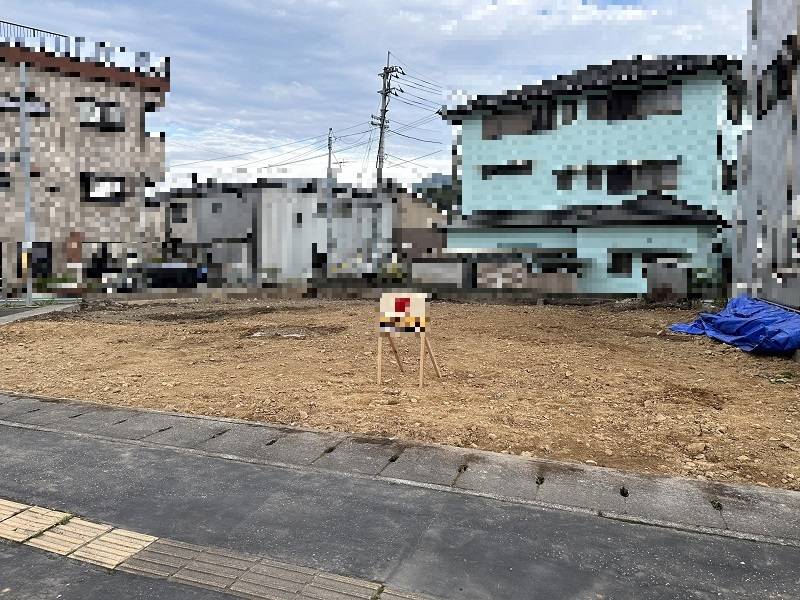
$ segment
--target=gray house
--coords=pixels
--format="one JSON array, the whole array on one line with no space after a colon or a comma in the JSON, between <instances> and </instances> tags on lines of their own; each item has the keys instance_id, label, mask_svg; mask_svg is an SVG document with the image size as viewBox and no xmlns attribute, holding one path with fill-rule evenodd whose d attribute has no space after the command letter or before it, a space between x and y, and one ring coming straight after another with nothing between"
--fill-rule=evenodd
<instances>
[{"instance_id":1,"label":"gray house","mask_svg":"<svg viewBox=\"0 0 800 600\"><path fill-rule=\"evenodd\" d=\"M393 241L398 220L413 204L411 194L392 185L379 189L363 189L325 179L260 179L253 183L237 184L220 183L212 180L186 188L172 189L160 198L168 206L166 230L169 260L187 264L207 274L209 286L239 286L303 285L315 279L374 280L401 259Z\"/></svg>"}]
</instances>

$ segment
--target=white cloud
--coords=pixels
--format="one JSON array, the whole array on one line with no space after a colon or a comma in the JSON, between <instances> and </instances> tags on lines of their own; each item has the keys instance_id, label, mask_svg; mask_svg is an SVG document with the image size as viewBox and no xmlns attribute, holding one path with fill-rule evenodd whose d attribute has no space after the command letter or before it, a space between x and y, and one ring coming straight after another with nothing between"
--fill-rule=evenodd
<instances>
[{"instance_id":1,"label":"white cloud","mask_svg":"<svg viewBox=\"0 0 800 600\"><path fill-rule=\"evenodd\" d=\"M585 4L580 0L380 0L365 2L337 0L209 0L200 11L191 0L141 0L133 5L117 0L39 0L5 0L4 15L6 19L172 57L172 89L165 108L147 118L152 129L166 129L169 158L174 163L214 158L196 169L232 168L242 163L220 157L327 133L328 126L339 129L368 121L378 106L379 72L390 49L397 63L445 90L462 89L469 93L495 93L579 68L637 54L735 54L743 52L750 0L643 0L626 5ZM407 130L408 135L439 140L444 154L414 161L449 173L449 138L447 125L440 121L423 125L432 131ZM408 158L424 155L438 146L389 136L389 153ZM353 177L363 162L366 145L340 155L344 176ZM409 124L425 114L421 108L392 102L389 118ZM324 175L326 159L322 158L284 167L298 172ZM408 163L397 168L399 176L412 177L416 166ZM268 158L284 149L254 155ZM367 164L374 164L375 144Z\"/></svg>"}]
</instances>

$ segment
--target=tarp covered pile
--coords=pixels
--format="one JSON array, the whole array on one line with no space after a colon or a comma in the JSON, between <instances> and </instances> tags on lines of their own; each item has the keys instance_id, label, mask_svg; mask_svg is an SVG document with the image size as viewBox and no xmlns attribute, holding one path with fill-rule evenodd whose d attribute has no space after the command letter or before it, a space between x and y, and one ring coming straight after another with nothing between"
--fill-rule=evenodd
<instances>
[{"instance_id":1,"label":"tarp covered pile","mask_svg":"<svg viewBox=\"0 0 800 600\"><path fill-rule=\"evenodd\" d=\"M698 335L704 335L722 342L733 345L745 351L766 354L788 354L800 350L800 314L773 304L745 296L741 296L731 300L725 308L717 314L701 313L693 323L672 325L670 329L674 332Z\"/></svg>"}]
</instances>

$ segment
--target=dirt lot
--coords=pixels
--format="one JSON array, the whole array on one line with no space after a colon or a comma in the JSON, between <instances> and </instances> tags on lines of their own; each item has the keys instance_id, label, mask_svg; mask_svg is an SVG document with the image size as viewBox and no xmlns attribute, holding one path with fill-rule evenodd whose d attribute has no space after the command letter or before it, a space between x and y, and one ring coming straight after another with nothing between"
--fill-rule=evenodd
<instances>
[{"instance_id":1,"label":"dirt lot","mask_svg":"<svg viewBox=\"0 0 800 600\"><path fill-rule=\"evenodd\" d=\"M428 362L426 388L416 388L417 341L407 337L398 343L407 368L403 376L391 358L384 366L385 386L380 391L375 383L376 303L355 301L205 301L99 304L73 315L63 313L0 328L0 389L186 412L251 419L420 440L654 472L686 475L722 481L758 483L800 491L800 364L786 359L753 357L706 339L665 334L666 325L695 317L693 312L668 309L625 309L619 305L596 307L510 306L433 303L431 339L445 375L439 382Z\"/></svg>"}]
</instances>

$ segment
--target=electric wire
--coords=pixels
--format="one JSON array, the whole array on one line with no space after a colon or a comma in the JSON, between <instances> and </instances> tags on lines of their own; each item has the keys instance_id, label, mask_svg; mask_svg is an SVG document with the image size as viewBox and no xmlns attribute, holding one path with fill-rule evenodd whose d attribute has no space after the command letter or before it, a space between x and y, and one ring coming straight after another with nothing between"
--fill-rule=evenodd
<instances>
[{"instance_id":1,"label":"electric wire","mask_svg":"<svg viewBox=\"0 0 800 600\"><path fill-rule=\"evenodd\" d=\"M405 164L409 163L414 164L423 168L429 168L425 165L423 165L414 162L414 161L429 157L444 152L445 150L441 149L421 156L416 157L412 159L403 159L397 156L387 154L387 156L391 156L393 158L401 160L401 162L390 164L386 166L392 167L396 167Z\"/></svg>"}]
</instances>

